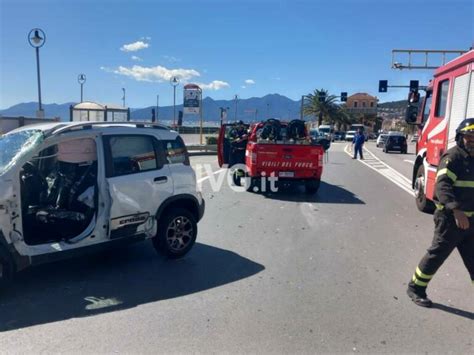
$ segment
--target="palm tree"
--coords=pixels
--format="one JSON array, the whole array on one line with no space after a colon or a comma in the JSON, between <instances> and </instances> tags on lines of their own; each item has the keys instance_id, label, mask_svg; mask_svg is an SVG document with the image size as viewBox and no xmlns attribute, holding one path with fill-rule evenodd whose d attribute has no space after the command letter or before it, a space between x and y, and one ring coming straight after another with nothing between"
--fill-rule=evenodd
<instances>
[{"instance_id":1,"label":"palm tree","mask_svg":"<svg viewBox=\"0 0 474 355\"><path fill-rule=\"evenodd\" d=\"M335 114L337 110L337 106L335 103L337 97L333 95L329 95L327 90L321 89L322 90L315 89L314 92L309 94L305 96L305 101L303 105L303 114L308 115L313 115L318 118L318 127L323 123L323 119L327 120L331 123L333 123ZM320 94L324 93L324 100L320 102Z\"/></svg>"}]
</instances>

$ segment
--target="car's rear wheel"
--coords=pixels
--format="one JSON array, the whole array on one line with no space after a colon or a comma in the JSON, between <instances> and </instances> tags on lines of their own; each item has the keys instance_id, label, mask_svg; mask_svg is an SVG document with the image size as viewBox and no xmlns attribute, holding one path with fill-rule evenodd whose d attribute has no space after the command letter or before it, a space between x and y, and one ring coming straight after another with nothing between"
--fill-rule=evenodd
<instances>
[{"instance_id":1,"label":"car's rear wheel","mask_svg":"<svg viewBox=\"0 0 474 355\"><path fill-rule=\"evenodd\" d=\"M316 180L311 180L305 181L305 190L307 194L315 194L318 190L320 186L320 179L314 179Z\"/></svg>"},{"instance_id":2,"label":"car's rear wheel","mask_svg":"<svg viewBox=\"0 0 474 355\"><path fill-rule=\"evenodd\" d=\"M157 235L153 239L153 245L158 252L168 257L173 259L182 257L190 251L195 242L197 234L197 223L195 217L189 210L181 208L175 208L165 213L163 217L159 219Z\"/></svg>"},{"instance_id":3,"label":"car's rear wheel","mask_svg":"<svg viewBox=\"0 0 474 355\"><path fill-rule=\"evenodd\" d=\"M420 165L417 171L415 183L414 185L415 199L417 207L420 211L427 213L433 213L435 209L434 203L428 199L425 194L424 189L426 181L425 177L424 166Z\"/></svg>"}]
</instances>

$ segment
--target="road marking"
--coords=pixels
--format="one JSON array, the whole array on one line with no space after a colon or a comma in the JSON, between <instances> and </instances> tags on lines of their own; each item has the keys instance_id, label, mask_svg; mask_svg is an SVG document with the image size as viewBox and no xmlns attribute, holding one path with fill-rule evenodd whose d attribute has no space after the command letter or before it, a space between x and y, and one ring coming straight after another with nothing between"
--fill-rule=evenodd
<instances>
[{"instance_id":1,"label":"road marking","mask_svg":"<svg viewBox=\"0 0 474 355\"><path fill-rule=\"evenodd\" d=\"M207 180L211 177L209 176L209 175L202 178L197 180L197 183L200 184L206 180ZM226 170L228 169L220 169L218 170L213 172L212 175L214 175Z\"/></svg>"},{"instance_id":2,"label":"road marking","mask_svg":"<svg viewBox=\"0 0 474 355\"><path fill-rule=\"evenodd\" d=\"M414 165L415 162L410 160L404 160L404 162L407 162L413 165Z\"/></svg>"},{"instance_id":3,"label":"road marking","mask_svg":"<svg viewBox=\"0 0 474 355\"><path fill-rule=\"evenodd\" d=\"M386 178L391 181L402 189L407 192L412 196L414 196L411 181L387 164L374 155L371 151L364 147L365 153L365 160L357 160L361 163L365 165L371 169L377 172ZM349 156L353 156L349 149L349 145L345 146L344 150Z\"/></svg>"}]
</instances>

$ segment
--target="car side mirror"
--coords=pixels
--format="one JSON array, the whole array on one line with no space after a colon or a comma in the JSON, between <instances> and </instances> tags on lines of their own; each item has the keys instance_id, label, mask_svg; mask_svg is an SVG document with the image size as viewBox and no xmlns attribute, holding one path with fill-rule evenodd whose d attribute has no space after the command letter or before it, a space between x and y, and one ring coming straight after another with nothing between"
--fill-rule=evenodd
<instances>
[{"instance_id":1,"label":"car side mirror","mask_svg":"<svg viewBox=\"0 0 474 355\"><path fill-rule=\"evenodd\" d=\"M418 106L414 105L409 105L406 110L405 119L408 124L416 124L418 113Z\"/></svg>"}]
</instances>

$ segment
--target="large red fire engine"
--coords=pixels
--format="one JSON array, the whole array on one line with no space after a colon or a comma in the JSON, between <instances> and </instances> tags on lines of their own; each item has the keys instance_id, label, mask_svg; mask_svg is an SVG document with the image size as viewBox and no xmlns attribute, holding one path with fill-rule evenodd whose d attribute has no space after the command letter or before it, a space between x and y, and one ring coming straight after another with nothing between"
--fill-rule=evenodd
<instances>
[{"instance_id":1,"label":"large red fire engine","mask_svg":"<svg viewBox=\"0 0 474 355\"><path fill-rule=\"evenodd\" d=\"M474 117L474 49L470 51L436 69L433 77L426 89L426 95L418 111L416 104L419 96L412 92L410 98L411 103L408 107L406 119L408 123L419 125L419 137L416 149L417 155L414 166L412 183L415 191L417 208L424 212L432 212L434 208L433 199L437 168L440 158L445 151L455 145L455 130L463 119Z\"/></svg>"}]
</instances>

